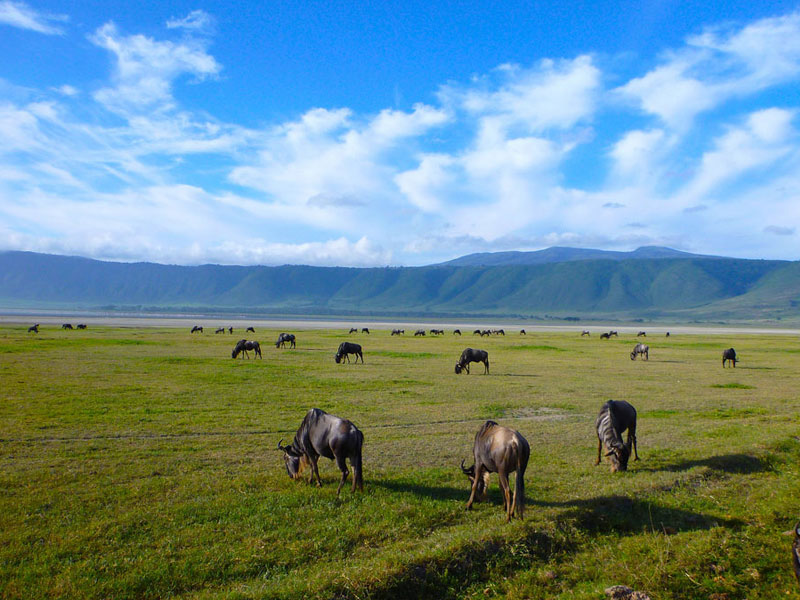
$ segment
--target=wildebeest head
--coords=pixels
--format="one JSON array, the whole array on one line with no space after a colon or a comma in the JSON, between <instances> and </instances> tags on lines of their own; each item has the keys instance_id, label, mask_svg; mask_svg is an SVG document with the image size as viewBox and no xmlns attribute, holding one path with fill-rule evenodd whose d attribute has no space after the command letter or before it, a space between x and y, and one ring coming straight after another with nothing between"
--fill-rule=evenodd
<instances>
[{"instance_id":1,"label":"wildebeest head","mask_svg":"<svg viewBox=\"0 0 800 600\"><path fill-rule=\"evenodd\" d=\"M287 473L291 479L298 479L301 475L308 463L306 456L296 453L291 446L281 446L282 438L278 443L278 450L284 451L284 459Z\"/></svg>"},{"instance_id":2,"label":"wildebeest head","mask_svg":"<svg viewBox=\"0 0 800 600\"><path fill-rule=\"evenodd\" d=\"M606 454L610 459L611 463L611 471L614 472L627 470L628 463L631 451L629 447L623 443L619 443L612 447Z\"/></svg>"},{"instance_id":3,"label":"wildebeest head","mask_svg":"<svg viewBox=\"0 0 800 600\"><path fill-rule=\"evenodd\" d=\"M476 493L476 499L480 501L486 500L489 478L489 471L484 471L482 475L481 481L478 482ZM461 467L462 472L468 477L471 485L473 485L475 480L475 468L474 464L468 468L464 468L464 460L462 460Z\"/></svg>"},{"instance_id":4,"label":"wildebeest head","mask_svg":"<svg viewBox=\"0 0 800 600\"><path fill-rule=\"evenodd\" d=\"M337 352L337 353L335 356L335 361L338 365L341 362L342 358L342 354Z\"/></svg>"},{"instance_id":5,"label":"wildebeest head","mask_svg":"<svg viewBox=\"0 0 800 600\"><path fill-rule=\"evenodd\" d=\"M455 368L455 374L460 374L463 368L461 364L460 363L456 363Z\"/></svg>"}]
</instances>

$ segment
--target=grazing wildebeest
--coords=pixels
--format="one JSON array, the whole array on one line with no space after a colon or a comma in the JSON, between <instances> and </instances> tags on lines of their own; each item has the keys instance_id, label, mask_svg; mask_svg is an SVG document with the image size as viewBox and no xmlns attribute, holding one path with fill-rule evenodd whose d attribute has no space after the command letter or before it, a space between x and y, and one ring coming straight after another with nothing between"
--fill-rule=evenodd
<instances>
[{"instance_id":1,"label":"grazing wildebeest","mask_svg":"<svg viewBox=\"0 0 800 600\"><path fill-rule=\"evenodd\" d=\"M638 343L630 354L631 360L636 360L637 355L641 355L644 360L649 360L649 346L639 343Z\"/></svg>"},{"instance_id":2,"label":"grazing wildebeest","mask_svg":"<svg viewBox=\"0 0 800 600\"><path fill-rule=\"evenodd\" d=\"M482 335L482 331L479 329L477 329L473 331L473 335Z\"/></svg>"},{"instance_id":3,"label":"grazing wildebeest","mask_svg":"<svg viewBox=\"0 0 800 600\"><path fill-rule=\"evenodd\" d=\"M255 331L254 327L250 326L246 328L246 332L251 332L255 333Z\"/></svg>"},{"instance_id":4,"label":"grazing wildebeest","mask_svg":"<svg viewBox=\"0 0 800 600\"><path fill-rule=\"evenodd\" d=\"M487 337L491 335L491 331L487 329L488 330L483 330L481 331L481 335L482 337L487 336Z\"/></svg>"},{"instance_id":5,"label":"grazing wildebeest","mask_svg":"<svg viewBox=\"0 0 800 600\"><path fill-rule=\"evenodd\" d=\"M391 333L392 336L397 335L404 335L404 329L393 329Z\"/></svg>"},{"instance_id":6,"label":"grazing wildebeest","mask_svg":"<svg viewBox=\"0 0 800 600\"><path fill-rule=\"evenodd\" d=\"M354 333L358 333L358 332L357 328L350 328L349 333L350 334Z\"/></svg>"},{"instance_id":7,"label":"grazing wildebeest","mask_svg":"<svg viewBox=\"0 0 800 600\"><path fill-rule=\"evenodd\" d=\"M425 336L426 334L424 330L420 329L419 329L415 331L414 336Z\"/></svg>"},{"instance_id":8,"label":"grazing wildebeest","mask_svg":"<svg viewBox=\"0 0 800 600\"><path fill-rule=\"evenodd\" d=\"M367 327L363 328L362 328L361 332L363 333L370 334L369 328L365 328Z\"/></svg>"},{"instance_id":9,"label":"grazing wildebeest","mask_svg":"<svg viewBox=\"0 0 800 600\"><path fill-rule=\"evenodd\" d=\"M38 323L28 328L28 332L33 332L38 333L39 331L39 325Z\"/></svg>"},{"instance_id":10,"label":"grazing wildebeest","mask_svg":"<svg viewBox=\"0 0 800 600\"><path fill-rule=\"evenodd\" d=\"M190 333L193 333L198 332L203 333L203 327L199 326L193 326Z\"/></svg>"},{"instance_id":11,"label":"grazing wildebeest","mask_svg":"<svg viewBox=\"0 0 800 600\"><path fill-rule=\"evenodd\" d=\"M73 328L73 326L69 323L66 323L62 324L62 329L68 330L72 330Z\"/></svg>"},{"instance_id":12,"label":"grazing wildebeest","mask_svg":"<svg viewBox=\"0 0 800 600\"><path fill-rule=\"evenodd\" d=\"M276 342L276 349L281 347L285 348L285 345L288 341L290 344L290 348L295 348L296 345L295 340L295 335L286 333L280 333Z\"/></svg>"},{"instance_id":13,"label":"grazing wildebeest","mask_svg":"<svg viewBox=\"0 0 800 600\"><path fill-rule=\"evenodd\" d=\"M602 446L605 445L607 450L606 456L610 456L612 472L626 470L632 447L635 455L635 460L639 460L637 447L636 432L636 409L626 401L619 401L609 400L602 407L596 420L596 428L598 439L598 453L595 465L600 464ZM627 442L623 443L622 434L625 430L629 431Z\"/></svg>"},{"instance_id":14,"label":"grazing wildebeest","mask_svg":"<svg viewBox=\"0 0 800 600\"><path fill-rule=\"evenodd\" d=\"M232 351L232 358L236 358L241 353L249 359L248 351L253 351L256 356L263 358L262 356L259 342L242 339L243 340L239 340Z\"/></svg>"},{"instance_id":15,"label":"grazing wildebeest","mask_svg":"<svg viewBox=\"0 0 800 600\"><path fill-rule=\"evenodd\" d=\"M444 330L440 329L431 329L430 332L431 335L442 335L444 334Z\"/></svg>"},{"instance_id":16,"label":"grazing wildebeest","mask_svg":"<svg viewBox=\"0 0 800 600\"><path fill-rule=\"evenodd\" d=\"M293 479L299 479L305 467L311 465L309 484L313 483L316 476L317 487L322 487L317 462L320 456L335 460L342 475L337 491L337 497L349 474L346 463L348 458L353 471L353 491L363 490L362 457L363 434L351 421L331 415L318 408L313 408L308 411L297 432L291 445L281 446L282 440L278 442L278 450L284 451L284 459L288 475Z\"/></svg>"},{"instance_id":17,"label":"grazing wildebeest","mask_svg":"<svg viewBox=\"0 0 800 600\"><path fill-rule=\"evenodd\" d=\"M489 373L489 368L488 351L469 348L467 348L463 351L459 360L455 366L455 373L460 374L463 370L470 374L469 363L472 362L482 362L485 366L485 374Z\"/></svg>"},{"instance_id":18,"label":"grazing wildebeest","mask_svg":"<svg viewBox=\"0 0 800 600\"><path fill-rule=\"evenodd\" d=\"M791 549L792 565L794 573L798 581L800 582L800 522L798 522L793 529L782 533L785 535L793 536L794 538Z\"/></svg>"},{"instance_id":19,"label":"grazing wildebeest","mask_svg":"<svg viewBox=\"0 0 800 600\"><path fill-rule=\"evenodd\" d=\"M600 335L600 339L610 339L610 333L605 333L605 332Z\"/></svg>"},{"instance_id":20,"label":"grazing wildebeest","mask_svg":"<svg viewBox=\"0 0 800 600\"><path fill-rule=\"evenodd\" d=\"M737 359L735 350L731 347L732 348L725 349L722 354L722 363L723 369L726 365L727 360L731 366L735 368L736 363Z\"/></svg>"},{"instance_id":21,"label":"grazing wildebeest","mask_svg":"<svg viewBox=\"0 0 800 600\"><path fill-rule=\"evenodd\" d=\"M667 330L665 338L666 337L670 337L670 332L668 331Z\"/></svg>"},{"instance_id":22,"label":"grazing wildebeest","mask_svg":"<svg viewBox=\"0 0 800 600\"><path fill-rule=\"evenodd\" d=\"M453 331L453 335L457 335L461 336L462 334L460 330L461 329L456 329Z\"/></svg>"},{"instance_id":23,"label":"grazing wildebeest","mask_svg":"<svg viewBox=\"0 0 800 600\"><path fill-rule=\"evenodd\" d=\"M495 334L496 335L501 335L505 336L505 334L504 329L498 329L491 332Z\"/></svg>"},{"instance_id":24,"label":"grazing wildebeest","mask_svg":"<svg viewBox=\"0 0 800 600\"><path fill-rule=\"evenodd\" d=\"M586 336L590 336L590 331L588 330L583 330L581 334L581 337Z\"/></svg>"},{"instance_id":25,"label":"grazing wildebeest","mask_svg":"<svg viewBox=\"0 0 800 600\"><path fill-rule=\"evenodd\" d=\"M471 509L473 501L485 499L489 481L489 473L497 472L503 497L507 523L515 513L519 519L524 519L524 475L530 455L530 448L528 442L518 431L499 425L495 422L490 420L484 423L476 434L473 449L474 464L468 468L464 468L464 460L461 464L462 472L469 478L471 485L471 492L466 508ZM511 472L516 472L515 488L512 501L508 477Z\"/></svg>"},{"instance_id":26,"label":"grazing wildebeest","mask_svg":"<svg viewBox=\"0 0 800 600\"><path fill-rule=\"evenodd\" d=\"M520 331L520 335L526 335L526 333L525 329L521 329Z\"/></svg>"},{"instance_id":27,"label":"grazing wildebeest","mask_svg":"<svg viewBox=\"0 0 800 600\"><path fill-rule=\"evenodd\" d=\"M637 337L646 337L646 332L644 331L640 331L637 333Z\"/></svg>"},{"instance_id":28,"label":"grazing wildebeest","mask_svg":"<svg viewBox=\"0 0 800 600\"><path fill-rule=\"evenodd\" d=\"M342 342L339 346L335 357L335 361L337 364L341 363L343 358L349 363L350 362L349 355L354 353L356 356L355 361L357 364L359 356L363 365L364 362L361 345L348 342Z\"/></svg>"},{"instance_id":29,"label":"grazing wildebeest","mask_svg":"<svg viewBox=\"0 0 800 600\"><path fill-rule=\"evenodd\" d=\"M81 330L85 330L87 329L87 325L82 323L76 326L76 329Z\"/></svg>"},{"instance_id":30,"label":"grazing wildebeest","mask_svg":"<svg viewBox=\"0 0 800 600\"><path fill-rule=\"evenodd\" d=\"M613 330L609 332L609 336L614 336L618 337L618 332Z\"/></svg>"},{"instance_id":31,"label":"grazing wildebeest","mask_svg":"<svg viewBox=\"0 0 800 600\"><path fill-rule=\"evenodd\" d=\"M223 327L219 327L221 328L216 329L215 334L220 334L220 333L224 334L225 332L225 328Z\"/></svg>"},{"instance_id":32,"label":"grazing wildebeest","mask_svg":"<svg viewBox=\"0 0 800 600\"><path fill-rule=\"evenodd\" d=\"M229 334L233 335L233 328L231 325L228 329Z\"/></svg>"}]
</instances>

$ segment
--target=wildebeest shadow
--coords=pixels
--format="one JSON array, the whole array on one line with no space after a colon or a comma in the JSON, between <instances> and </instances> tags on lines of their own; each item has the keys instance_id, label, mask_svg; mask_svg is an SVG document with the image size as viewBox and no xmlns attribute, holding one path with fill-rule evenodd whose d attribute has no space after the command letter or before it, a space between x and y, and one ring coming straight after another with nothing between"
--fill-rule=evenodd
<instances>
[{"instance_id":1,"label":"wildebeest shadow","mask_svg":"<svg viewBox=\"0 0 800 600\"><path fill-rule=\"evenodd\" d=\"M510 377L527 377L536 378L541 377L541 375L533 374L508 373L493 373L494 375Z\"/></svg>"},{"instance_id":2,"label":"wildebeest shadow","mask_svg":"<svg viewBox=\"0 0 800 600\"><path fill-rule=\"evenodd\" d=\"M771 468L766 460L746 454L737 453L710 457L702 459L688 460L673 464L654 467L637 466L637 470L652 472L657 471L677 472L705 466L714 470L732 474L749 474L767 471Z\"/></svg>"},{"instance_id":3,"label":"wildebeest shadow","mask_svg":"<svg viewBox=\"0 0 800 600\"><path fill-rule=\"evenodd\" d=\"M435 500L462 500L465 504L469 496L470 490L468 479L464 476L464 485L463 489L456 487L434 486L403 481L381 480L370 482L371 484L388 490L393 492L410 493L416 495L428 497ZM498 500L501 498L498 492Z\"/></svg>"}]
</instances>

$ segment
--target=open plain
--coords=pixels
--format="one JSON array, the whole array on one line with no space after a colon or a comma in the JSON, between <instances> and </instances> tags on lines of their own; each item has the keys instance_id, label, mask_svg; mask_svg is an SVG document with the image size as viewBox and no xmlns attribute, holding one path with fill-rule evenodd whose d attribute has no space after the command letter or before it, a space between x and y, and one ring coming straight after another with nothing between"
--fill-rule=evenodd
<instances>
[{"instance_id":1,"label":"open plain","mask_svg":"<svg viewBox=\"0 0 800 600\"><path fill-rule=\"evenodd\" d=\"M190 334L188 327L122 327L91 323L87 330L69 332L45 323L37 335L18 324L2 323L0 333L0 595L5 598L485 598L602 598L604 588L620 583L662 599L787 598L800 590L791 569L788 537L780 535L800 519L800 339L795 335L739 332L648 334L650 361L629 360L637 336L626 330L608 341L574 331L541 331L480 338L471 334L416 337L408 326L404 336L390 336L389 328L349 335L346 329L296 329L297 349L275 349L279 329ZM311 406L351 419L364 433L364 492L335 494L339 475L334 463L320 459L321 489L288 478L276 443L289 441ZM471 463L472 437L486 418L519 430L532 446L526 477L526 519L505 524L496 475L492 476L489 500L465 512L469 490L459 462ZM609 398L628 401L638 409L638 460L624 473L611 473L607 463L594 466L597 448L593 419ZM454 362L466 346L488 350L492 374L454 375ZM335 347L346 339L363 345L365 364L334 364ZM243 337L260 341L264 359L231 359L233 344ZM721 367L721 352L732 345L741 359L735 369Z\"/></svg>"}]
</instances>

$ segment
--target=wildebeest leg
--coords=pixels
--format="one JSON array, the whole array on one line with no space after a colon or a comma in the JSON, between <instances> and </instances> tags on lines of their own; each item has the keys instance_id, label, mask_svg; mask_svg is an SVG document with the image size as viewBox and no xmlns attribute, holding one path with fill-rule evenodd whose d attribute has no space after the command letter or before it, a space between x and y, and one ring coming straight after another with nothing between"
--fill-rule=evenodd
<instances>
[{"instance_id":1,"label":"wildebeest leg","mask_svg":"<svg viewBox=\"0 0 800 600\"><path fill-rule=\"evenodd\" d=\"M318 470L318 456L309 455L311 466L311 474L309 484L313 484L315 476L316 478L316 483L317 487L321 487L321 479Z\"/></svg>"},{"instance_id":2,"label":"wildebeest leg","mask_svg":"<svg viewBox=\"0 0 800 600\"><path fill-rule=\"evenodd\" d=\"M469 363L468 361L464 366L463 369L466 370L467 374L470 374Z\"/></svg>"},{"instance_id":3,"label":"wildebeest leg","mask_svg":"<svg viewBox=\"0 0 800 600\"><path fill-rule=\"evenodd\" d=\"M602 441L598 439L598 444L597 459L595 465L595 466L599 465L601 461Z\"/></svg>"},{"instance_id":4,"label":"wildebeest leg","mask_svg":"<svg viewBox=\"0 0 800 600\"><path fill-rule=\"evenodd\" d=\"M472 487L470 496L465 509L470 510L475 499L476 494L479 483L482 480L484 468L483 465L477 464L475 469L475 473Z\"/></svg>"},{"instance_id":5,"label":"wildebeest leg","mask_svg":"<svg viewBox=\"0 0 800 600\"><path fill-rule=\"evenodd\" d=\"M637 448L637 443L635 431L636 429L635 425L632 425L628 431L628 440L627 440L629 452L632 446L635 458L634 460L637 461L639 460Z\"/></svg>"},{"instance_id":6,"label":"wildebeest leg","mask_svg":"<svg viewBox=\"0 0 800 600\"><path fill-rule=\"evenodd\" d=\"M488 359L484 361L483 360L485 367L485 373L483 374L488 374L489 372L489 363Z\"/></svg>"},{"instance_id":7,"label":"wildebeest leg","mask_svg":"<svg viewBox=\"0 0 800 600\"><path fill-rule=\"evenodd\" d=\"M508 474L503 469L499 469L498 474L499 482L504 502L504 510L506 513L506 522L510 522L512 511L512 504L509 487Z\"/></svg>"},{"instance_id":8,"label":"wildebeest leg","mask_svg":"<svg viewBox=\"0 0 800 600\"><path fill-rule=\"evenodd\" d=\"M349 472L346 463L346 458L343 453L336 456L336 463L342 474L341 479L339 485L337 489L337 498L349 474Z\"/></svg>"}]
</instances>

